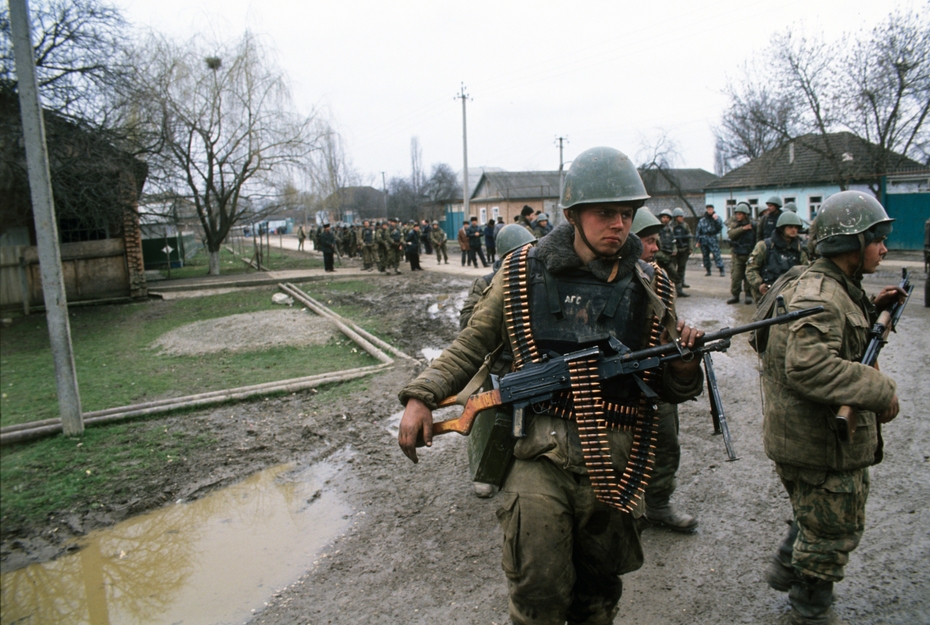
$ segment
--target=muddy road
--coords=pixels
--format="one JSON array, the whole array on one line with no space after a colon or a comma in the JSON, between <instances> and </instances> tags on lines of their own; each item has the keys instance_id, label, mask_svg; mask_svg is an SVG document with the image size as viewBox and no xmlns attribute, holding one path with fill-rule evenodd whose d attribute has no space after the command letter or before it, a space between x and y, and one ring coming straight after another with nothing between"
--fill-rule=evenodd
<instances>
[{"instance_id":1,"label":"muddy road","mask_svg":"<svg viewBox=\"0 0 930 625\"><path fill-rule=\"evenodd\" d=\"M453 433L438 439L415 466L400 453L394 435L400 408L395 392L423 367L406 363L369 381L365 390L333 399L333 394L308 392L161 419L139 427L170 427L210 433L218 439L215 449L151 476L149 482L118 489L121 494L94 511L63 511L43 527L3 528L3 568L49 557L61 550L64 539L174 500L194 498L279 462L311 464L345 449L347 461L327 485L349 503L348 531L307 564L307 573L286 588L277 589L251 622L283 624L352 623L507 623L506 586L501 567L495 499L476 499L468 479L465 439ZM785 529L791 506L762 448L760 396L755 354L741 338L728 353L714 357L738 461L728 462L721 437L713 436L706 396L680 406L682 462L674 501L701 521L698 530L689 536L652 528L642 530L647 562L641 570L626 576L618 624L773 623L787 610L786 597L767 588L762 578L766 565ZM930 623L930 431L926 408L930 403L930 309L923 308L922 274L898 333L882 357L882 368L897 380L902 412L885 430L885 461L873 469L866 532L847 569L848 579L837 586L837 613L848 622L860 624ZM446 313L469 284L466 278L426 271L412 279L409 273L387 278L392 286L374 294L332 293L332 301L374 311L390 320L398 346L413 356L425 347L442 347L453 339L456 325ZM692 296L678 303L682 317L708 330L748 322L753 306L725 304L730 278L706 277L692 265L689 276ZM894 268L866 280L869 290L897 280Z\"/></svg>"}]
</instances>

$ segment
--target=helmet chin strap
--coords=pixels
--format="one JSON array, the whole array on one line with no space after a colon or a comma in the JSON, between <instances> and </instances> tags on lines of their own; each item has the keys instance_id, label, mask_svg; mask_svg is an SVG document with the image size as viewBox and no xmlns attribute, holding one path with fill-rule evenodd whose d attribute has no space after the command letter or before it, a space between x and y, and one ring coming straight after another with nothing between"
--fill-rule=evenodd
<instances>
[{"instance_id":1,"label":"helmet chin strap","mask_svg":"<svg viewBox=\"0 0 930 625\"><path fill-rule=\"evenodd\" d=\"M857 279L861 279L863 275L862 272L864 265L864 258L866 245L864 233L858 233L857 236L859 243L860 248L859 252L859 261L854 275L855 275Z\"/></svg>"},{"instance_id":2,"label":"helmet chin strap","mask_svg":"<svg viewBox=\"0 0 930 625\"><path fill-rule=\"evenodd\" d=\"M569 221L573 227L575 232L580 235L583 242L590 251L595 254L596 257L602 259L619 259L620 255L619 251L614 255L609 255L601 253L592 246L585 235L583 228L580 224L580 220L578 212L574 210L569 210L570 216Z\"/></svg>"}]
</instances>

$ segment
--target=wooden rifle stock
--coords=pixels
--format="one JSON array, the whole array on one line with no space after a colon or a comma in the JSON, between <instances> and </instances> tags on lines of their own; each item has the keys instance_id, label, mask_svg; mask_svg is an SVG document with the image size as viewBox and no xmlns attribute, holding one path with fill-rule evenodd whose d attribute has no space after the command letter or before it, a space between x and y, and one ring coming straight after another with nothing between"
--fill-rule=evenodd
<instances>
[{"instance_id":1,"label":"wooden rifle stock","mask_svg":"<svg viewBox=\"0 0 930 625\"><path fill-rule=\"evenodd\" d=\"M432 432L434 436L454 431L467 436L471 430L477 414L485 410L502 405L501 395L499 389L471 395L468 399L460 416L453 419L433 423ZM445 407L457 404L457 396L450 396L439 403L437 407Z\"/></svg>"}]
</instances>

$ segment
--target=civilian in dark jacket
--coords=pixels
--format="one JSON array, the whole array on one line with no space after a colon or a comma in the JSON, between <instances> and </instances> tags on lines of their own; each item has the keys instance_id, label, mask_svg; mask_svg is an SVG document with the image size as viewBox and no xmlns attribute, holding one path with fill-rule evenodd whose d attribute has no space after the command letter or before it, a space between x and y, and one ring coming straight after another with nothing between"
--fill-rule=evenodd
<instances>
[{"instance_id":1,"label":"civilian in dark jacket","mask_svg":"<svg viewBox=\"0 0 930 625\"><path fill-rule=\"evenodd\" d=\"M411 271L416 271L421 270L419 259L420 251L420 225L415 223L410 231L406 234L406 255L411 267Z\"/></svg>"},{"instance_id":2,"label":"civilian in dark jacket","mask_svg":"<svg viewBox=\"0 0 930 625\"><path fill-rule=\"evenodd\" d=\"M468 262L477 268L477 258L480 257L484 268L489 266L483 253L482 244L483 228L479 226L477 217L472 217L470 225L466 232L469 244L469 248L468 253L469 257Z\"/></svg>"}]
</instances>

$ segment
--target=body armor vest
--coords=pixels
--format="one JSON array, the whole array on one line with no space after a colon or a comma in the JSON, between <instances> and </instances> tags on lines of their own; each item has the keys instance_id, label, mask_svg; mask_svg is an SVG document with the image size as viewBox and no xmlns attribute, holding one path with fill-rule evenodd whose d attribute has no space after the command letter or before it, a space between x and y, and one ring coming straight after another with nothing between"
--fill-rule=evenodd
<instances>
[{"instance_id":1,"label":"body armor vest","mask_svg":"<svg viewBox=\"0 0 930 625\"><path fill-rule=\"evenodd\" d=\"M374 243L374 231L370 228L364 228L362 231L362 237L364 244L369 245Z\"/></svg>"},{"instance_id":2,"label":"body armor vest","mask_svg":"<svg viewBox=\"0 0 930 625\"><path fill-rule=\"evenodd\" d=\"M554 352L560 355L598 345L606 354L612 351L608 344L610 337L614 337L631 350L635 351L642 348L642 324L635 321L644 319L646 296L643 286L630 275L610 284L597 279L589 272L578 269L562 272L556 277L549 273L535 255L535 248L529 255L530 309L535 340L540 353ZM628 406L635 406L639 398L639 390L634 381L630 378L601 387L604 399Z\"/></svg>"},{"instance_id":3,"label":"body armor vest","mask_svg":"<svg viewBox=\"0 0 930 625\"><path fill-rule=\"evenodd\" d=\"M745 230L736 238L731 240L731 253L739 255L750 255L756 243L754 230ZM743 227L747 222L738 222L737 226Z\"/></svg>"},{"instance_id":4,"label":"body armor vest","mask_svg":"<svg viewBox=\"0 0 930 625\"><path fill-rule=\"evenodd\" d=\"M671 228L665 225L659 232L659 243L660 251L669 254L676 252L676 243L674 234Z\"/></svg>"},{"instance_id":5,"label":"body armor vest","mask_svg":"<svg viewBox=\"0 0 930 625\"><path fill-rule=\"evenodd\" d=\"M782 275L794 266L800 263L801 259L800 245L797 239L791 243L777 236L765 240L766 248L765 262L761 272L761 276L764 284L771 285Z\"/></svg>"},{"instance_id":6,"label":"body armor vest","mask_svg":"<svg viewBox=\"0 0 930 625\"><path fill-rule=\"evenodd\" d=\"M674 240L678 250L688 250L690 246L691 232L684 224L676 224L673 227Z\"/></svg>"}]
</instances>

